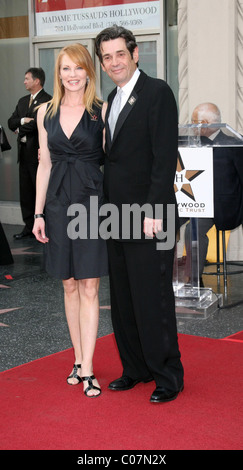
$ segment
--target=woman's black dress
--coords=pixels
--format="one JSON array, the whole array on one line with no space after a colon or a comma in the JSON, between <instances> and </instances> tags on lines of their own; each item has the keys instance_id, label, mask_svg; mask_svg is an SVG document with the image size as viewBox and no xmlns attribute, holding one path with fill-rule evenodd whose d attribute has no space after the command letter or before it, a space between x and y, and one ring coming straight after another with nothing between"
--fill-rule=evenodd
<instances>
[{"instance_id":1,"label":"woman's black dress","mask_svg":"<svg viewBox=\"0 0 243 470\"><path fill-rule=\"evenodd\" d=\"M108 274L106 243L99 235L99 227L100 219L98 215L99 209L103 201L103 175L100 168L103 158L102 144L104 127L101 115L101 108L94 106L94 112L91 116L86 110L70 138L65 135L60 124L60 108L53 118L45 117L44 124L48 134L48 145L52 162L52 166L46 198L45 212L46 232L49 242L44 245L45 255L45 267L48 273L56 278L63 279L73 278L78 279L95 278L103 276Z\"/></svg>"}]
</instances>

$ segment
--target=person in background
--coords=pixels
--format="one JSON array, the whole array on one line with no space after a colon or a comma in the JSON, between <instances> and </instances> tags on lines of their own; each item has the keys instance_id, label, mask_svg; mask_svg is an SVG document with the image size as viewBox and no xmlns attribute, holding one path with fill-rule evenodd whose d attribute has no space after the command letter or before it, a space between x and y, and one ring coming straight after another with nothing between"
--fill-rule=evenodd
<instances>
[{"instance_id":1,"label":"person in background","mask_svg":"<svg viewBox=\"0 0 243 470\"><path fill-rule=\"evenodd\" d=\"M13 264L14 262L10 247L6 236L3 228L1 222L0 223L0 265L6 265Z\"/></svg>"},{"instance_id":2,"label":"person in background","mask_svg":"<svg viewBox=\"0 0 243 470\"><path fill-rule=\"evenodd\" d=\"M36 192L36 175L38 164L38 149L39 145L38 138L37 121L36 123L37 108L40 104L49 101L52 97L43 88L45 80L45 74L43 69L34 67L28 69L25 74L24 84L29 94L21 98L18 102L14 111L8 121L8 128L18 135L17 141L18 145L19 178L20 200L20 204L22 213L22 217L25 225L22 231L13 237L17 240L27 237L33 236L32 232L34 220L35 198Z\"/></svg>"},{"instance_id":3,"label":"person in background","mask_svg":"<svg viewBox=\"0 0 243 470\"><path fill-rule=\"evenodd\" d=\"M199 272L200 284L203 288L203 282L202 277L207 255L209 240L207 234L214 224L218 230L233 230L243 223L243 147L233 147L236 143L233 136L228 136L219 129L211 128L201 128L201 145L217 145L213 150L214 216L214 218L199 218L197 226L197 237L199 248ZM193 124L221 124L221 112L217 105L209 102L198 104L193 111L191 120ZM186 225L185 234L185 242L187 249L189 253L190 240L191 221Z\"/></svg>"}]
</instances>

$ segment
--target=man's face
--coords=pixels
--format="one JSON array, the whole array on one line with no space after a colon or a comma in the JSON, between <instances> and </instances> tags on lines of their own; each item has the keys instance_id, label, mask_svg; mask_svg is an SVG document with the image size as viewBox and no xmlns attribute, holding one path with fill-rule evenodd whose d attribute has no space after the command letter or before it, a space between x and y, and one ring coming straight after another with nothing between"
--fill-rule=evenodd
<instances>
[{"instance_id":1,"label":"man's face","mask_svg":"<svg viewBox=\"0 0 243 470\"><path fill-rule=\"evenodd\" d=\"M102 63L101 65L104 72L105 71L115 84L121 87L128 83L135 71L137 67L137 63L139 59L138 47L136 47L133 53L133 58L131 55L126 46L126 41L122 38L117 38L117 39L101 42Z\"/></svg>"},{"instance_id":2,"label":"man's face","mask_svg":"<svg viewBox=\"0 0 243 470\"><path fill-rule=\"evenodd\" d=\"M212 122L210 122L210 119L208 119L205 113L206 112L199 112L196 108L192 114L192 119L191 117L192 124L197 124L195 125L202 124L212 124ZM200 130L200 134L201 136L210 137L215 131L215 129L205 128L201 128ZM195 128L195 132L197 131Z\"/></svg>"},{"instance_id":3,"label":"man's face","mask_svg":"<svg viewBox=\"0 0 243 470\"><path fill-rule=\"evenodd\" d=\"M29 91L31 93L35 88L36 87L37 79L33 79L32 75L29 71L27 74L26 72L24 83L25 86L27 91Z\"/></svg>"}]
</instances>

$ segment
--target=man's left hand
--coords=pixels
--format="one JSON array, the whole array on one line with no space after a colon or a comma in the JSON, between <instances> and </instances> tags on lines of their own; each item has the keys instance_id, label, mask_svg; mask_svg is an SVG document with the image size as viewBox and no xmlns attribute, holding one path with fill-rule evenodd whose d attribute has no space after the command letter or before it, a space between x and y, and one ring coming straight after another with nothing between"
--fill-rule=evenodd
<instances>
[{"instance_id":1,"label":"man's left hand","mask_svg":"<svg viewBox=\"0 0 243 470\"><path fill-rule=\"evenodd\" d=\"M162 220L160 219L153 219L146 217L144 219L144 225L143 229L144 233L147 237L153 238L158 232L162 231Z\"/></svg>"}]
</instances>

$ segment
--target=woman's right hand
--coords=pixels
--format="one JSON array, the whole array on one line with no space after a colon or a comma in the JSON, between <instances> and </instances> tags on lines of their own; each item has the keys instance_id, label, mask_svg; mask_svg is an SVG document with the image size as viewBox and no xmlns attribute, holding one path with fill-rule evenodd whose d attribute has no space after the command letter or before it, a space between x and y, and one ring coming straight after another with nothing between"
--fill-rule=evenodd
<instances>
[{"instance_id":1,"label":"woman's right hand","mask_svg":"<svg viewBox=\"0 0 243 470\"><path fill-rule=\"evenodd\" d=\"M35 218L33 229L32 231L38 241L42 243L46 243L50 240L46 237L45 232L45 223L44 218L40 217L36 219Z\"/></svg>"}]
</instances>

